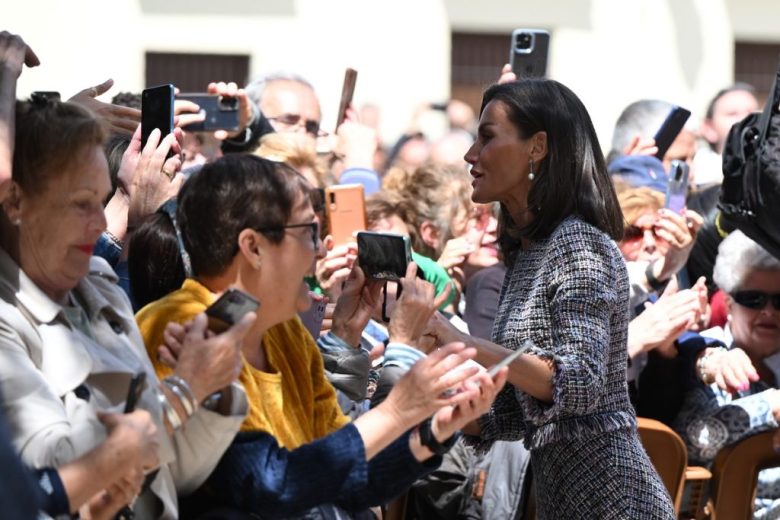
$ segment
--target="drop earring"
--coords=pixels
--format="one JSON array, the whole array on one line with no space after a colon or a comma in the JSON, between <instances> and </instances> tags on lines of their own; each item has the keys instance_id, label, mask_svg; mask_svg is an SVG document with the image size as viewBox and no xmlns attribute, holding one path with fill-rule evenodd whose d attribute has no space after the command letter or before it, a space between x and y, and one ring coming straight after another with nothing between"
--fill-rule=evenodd
<instances>
[{"instance_id":1,"label":"drop earring","mask_svg":"<svg viewBox=\"0 0 780 520\"><path fill-rule=\"evenodd\" d=\"M535 177L534 168L534 164L533 159L529 160L529 172L528 177L529 181L533 181Z\"/></svg>"}]
</instances>

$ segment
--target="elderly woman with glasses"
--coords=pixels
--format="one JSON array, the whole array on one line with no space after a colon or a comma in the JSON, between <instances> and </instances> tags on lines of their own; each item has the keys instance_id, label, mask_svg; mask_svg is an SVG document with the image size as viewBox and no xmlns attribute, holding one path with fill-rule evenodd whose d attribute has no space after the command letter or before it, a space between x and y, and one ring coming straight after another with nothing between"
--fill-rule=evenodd
<instances>
[{"instance_id":1,"label":"elderly woman with glasses","mask_svg":"<svg viewBox=\"0 0 780 520\"><path fill-rule=\"evenodd\" d=\"M417 478L436 467L459 426L485 412L503 383L504 373L494 381L484 373L477 377L480 384L450 398L444 391L475 373L466 369L449 372L465 358L462 345L453 345L416 364L382 404L350 422L339 407L334 389L325 377L322 354L296 314L312 304L304 277L312 274L316 260L324 255L317 218L308 192L312 189L304 177L288 166L251 155L231 154L205 166L188 180L178 198L177 218L193 272L180 289L143 308L136 317L149 353L158 360L158 347L165 342L175 352L167 322L186 323L231 287L247 293L259 300L258 319L241 344L243 363L239 379L247 393L251 407L239 434L198 497L204 501L195 506L200 513L210 508L228 508L232 515L282 517L310 514L314 517L365 518L366 507L379 505L399 494ZM413 344L436 306L432 287L411 273L402 281L405 291L391 317L391 350L405 350L394 343ZM356 267L348 280L337 305L337 312L347 297L354 301L349 321L365 323L378 300L378 287L363 283L363 273ZM171 369L159 361L154 364L158 374L167 374ZM432 422L417 433L415 426L433 414ZM222 519L224 511L210 513Z\"/></svg>"},{"instance_id":2,"label":"elderly woman with glasses","mask_svg":"<svg viewBox=\"0 0 780 520\"><path fill-rule=\"evenodd\" d=\"M728 324L723 328L711 329L701 334L721 340L723 346L709 348L701 353L694 368L696 385L687 393L683 407L673 425L685 440L691 463L710 464L720 449L753 434L776 428L780 419L780 334L780 261L741 232L735 230L720 244L713 274L715 283L727 293ZM780 470L774 468L760 472L756 506L756 518L772 517L768 511L780 512Z\"/></svg>"}]
</instances>

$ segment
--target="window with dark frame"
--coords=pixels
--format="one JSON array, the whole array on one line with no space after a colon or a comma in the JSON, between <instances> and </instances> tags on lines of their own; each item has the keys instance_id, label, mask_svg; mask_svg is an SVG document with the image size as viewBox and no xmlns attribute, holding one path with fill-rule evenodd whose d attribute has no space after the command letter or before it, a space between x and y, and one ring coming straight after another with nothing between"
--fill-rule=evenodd
<instances>
[{"instance_id":1,"label":"window with dark frame","mask_svg":"<svg viewBox=\"0 0 780 520\"><path fill-rule=\"evenodd\" d=\"M215 81L235 82L240 86L244 86L248 82L249 68L249 55L205 54L147 52L145 63L145 83L146 87L169 83L173 84L183 92L205 92L208 83Z\"/></svg>"},{"instance_id":2,"label":"window with dark frame","mask_svg":"<svg viewBox=\"0 0 780 520\"><path fill-rule=\"evenodd\" d=\"M480 107L483 91L498 79L502 66L508 62L511 36L509 34L453 32L451 44L451 98L460 100L470 105L477 113Z\"/></svg>"},{"instance_id":3,"label":"window with dark frame","mask_svg":"<svg viewBox=\"0 0 780 520\"><path fill-rule=\"evenodd\" d=\"M765 43L743 42L735 41L734 74L735 82L745 82L756 88L756 96L760 104L764 104L768 96L774 80L780 58L780 43Z\"/></svg>"}]
</instances>

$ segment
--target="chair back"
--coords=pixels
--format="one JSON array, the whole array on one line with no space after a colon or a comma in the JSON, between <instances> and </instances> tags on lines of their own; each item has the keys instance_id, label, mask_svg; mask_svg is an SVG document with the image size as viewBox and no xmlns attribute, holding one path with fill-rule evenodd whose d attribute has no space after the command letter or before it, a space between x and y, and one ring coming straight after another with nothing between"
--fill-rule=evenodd
<instances>
[{"instance_id":1,"label":"chair back","mask_svg":"<svg viewBox=\"0 0 780 520\"><path fill-rule=\"evenodd\" d=\"M664 424L656 420L645 418L638 418L638 431L643 445L650 459L673 500L675 511L679 513L681 504L687 464L687 450L683 441L677 433Z\"/></svg>"},{"instance_id":2,"label":"chair back","mask_svg":"<svg viewBox=\"0 0 780 520\"><path fill-rule=\"evenodd\" d=\"M780 466L780 454L774 450L773 443L774 430L755 435L744 439L719 451L712 466L711 495L716 518L739 520L743 519L747 520L752 519L756 486L758 474L761 470L772 467Z\"/></svg>"}]
</instances>

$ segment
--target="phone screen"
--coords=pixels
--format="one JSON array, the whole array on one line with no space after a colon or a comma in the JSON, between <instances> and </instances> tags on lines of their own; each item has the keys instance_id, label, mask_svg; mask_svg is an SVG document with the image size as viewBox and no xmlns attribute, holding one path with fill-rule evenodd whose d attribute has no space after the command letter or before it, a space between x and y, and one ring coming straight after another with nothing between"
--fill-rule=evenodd
<instances>
[{"instance_id":1,"label":"phone screen","mask_svg":"<svg viewBox=\"0 0 780 520\"><path fill-rule=\"evenodd\" d=\"M174 88L172 84L166 84L145 89L142 93L142 120L141 124L142 138L142 146L145 146L151 132L156 128L161 131L161 139L173 131L173 122Z\"/></svg>"},{"instance_id":2,"label":"phone screen","mask_svg":"<svg viewBox=\"0 0 780 520\"><path fill-rule=\"evenodd\" d=\"M398 281L405 276L408 265L411 260L411 248L409 238L403 235L384 233L362 232L357 234L358 242L358 258L359 264L368 278L382 280Z\"/></svg>"}]
</instances>

